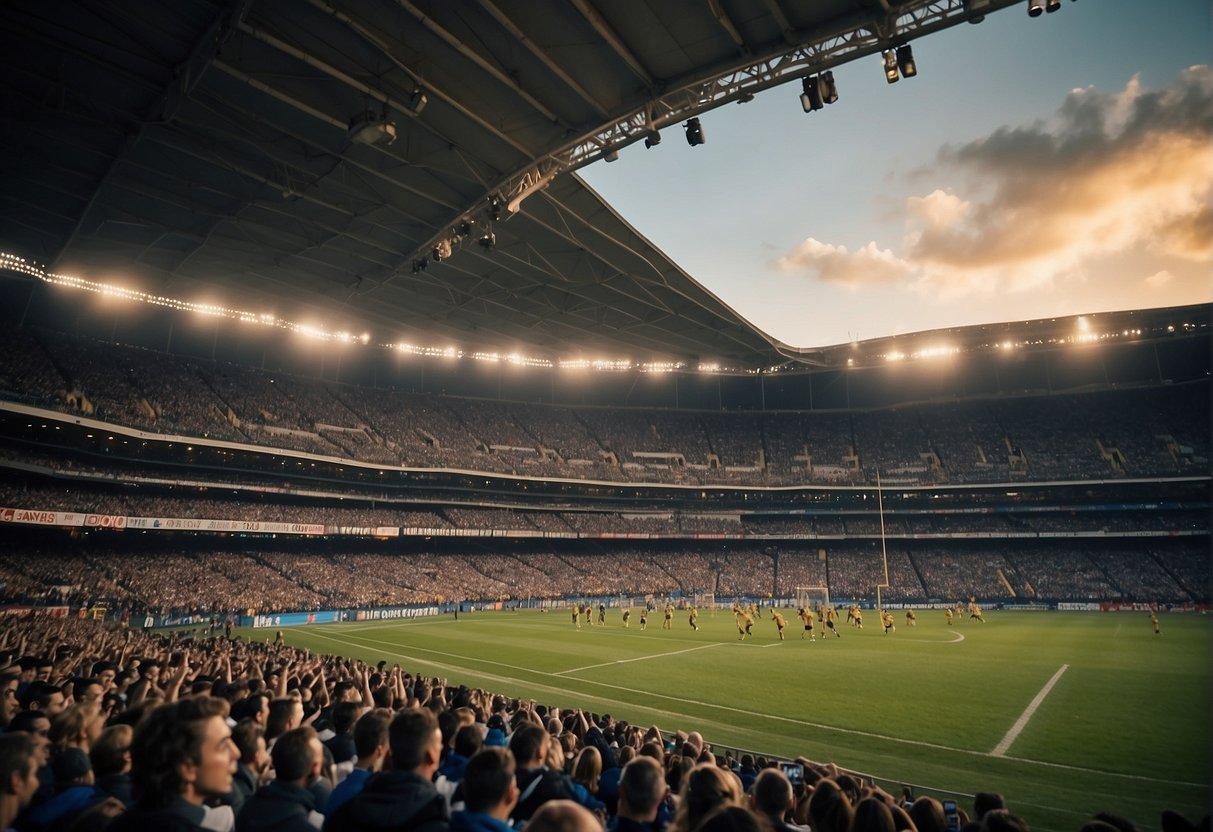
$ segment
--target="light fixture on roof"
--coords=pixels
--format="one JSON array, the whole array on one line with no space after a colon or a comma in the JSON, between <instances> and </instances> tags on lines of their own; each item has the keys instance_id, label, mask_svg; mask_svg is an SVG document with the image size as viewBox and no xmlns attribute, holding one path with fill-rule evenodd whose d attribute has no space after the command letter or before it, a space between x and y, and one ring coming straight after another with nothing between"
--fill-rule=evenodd
<instances>
[{"instance_id":1,"label":"light fixture on roof","mask_svg":"<svg viewBox=\"0 0 1213 832\"><path fill-rule=\"evenodd\" d=\"M968 14L968 23L975 24L982 22L985 17L985 13L990 4L990 0L965 0L964 4Z\"/></svg>"},{"instance_id":2,"label":"light fixture on roof","mask_svg":"<svg viewBox=\"0 0 1213 832\"><path fill-rule=\"evenodd\" d=\"M449 258L452 253L452 247L449 240L444 239L435 244L431 254L433 260L439 263Z\"/></svg>"},{"instance_id":3,"label":"light fixture on roof","mask_svg":"<svg viewBox=\"0 0 1213 832\"><path fill-rule=\"evenodd\" d=\"M479 246L487 251L492 249L495 247L496 241L495 235L491 228L485 230L485 231L478 241Z\"/></svg>"},{"instance_id":4,"label":"light fixture on roof","mask_svg":"<svg viewBox=\"0 0 1213 832\"><path fill-rule=\"evenodd\" d=\"M352 118L349 125L348 134L351 141L372 146L387 146L394 142L397 135L396 124L389 119L385 108L382 112L367 110Z\"/></svg>"},{"instance_id":5,"label":"light fixture on roof","mask_svg":"<svg viewBox=\"0 0 1213 832\"><path fill-rule=\"evenodd\" d=\"M654 129L650 129L646 134L644 141L646 149L650 149L660 144L661 140L661 136L660 132Z\"/></svg>"},{"instance_id":6,"label":"light fixture on roof","mask_svg":"<svg viewBox=\"0 0 1213 832\"><path fill-rule=\"evenodd\" d=\"M695 146L704 144L705 140L699 118L693 117L686 122L685 126L686 140L690 146Z\"/></svg>"},{"instance_id":7,"label":"light fixture on roof","mask_svg":"<svg viewBox=\"0 0 1213 832\"><path fill-rule=\"evenodd\" d=\"M488 211L490 219L494 221L500 221L501 217L501 199L495 194L489 196L488 203Z\"/></svg>"},{"instance_id":8,"label":"light fixture on roof","mask_svg":"<svg viewBox=\"0 0 1213 832\"><path fill-rule=\"evenodd\" d=\"M1060 8L1061 4L1060 0L1046 0L1046 12L1051 13L1056 12Z\"/></svg>"},{"instance_id":9,"label":"light fixture on roof","mask_svg":"<svg viewBox=\"0 0 1213 832\"><path fill-rule=\"evenodd\" d=\"M428 96L419 88L415 88L410 96L407 106L412 115L419 116L428 103Z\"/></svg>"},{"instance_id":10,"label":"light fixture on roof","mask_svg":"<svg viewBox=\"0 0 1213 832\"><path fill-rule=\"evenodd\" d=\"M831 104L837 102L838 98L838 92L832 71L828 70L818 75L818 89L824 104Z\"/></svg>"},{"instance_id":11,"label":"light fixture on roof","mask_svg":"<svg viewBox=\"0 0 1213 832\"><path fill-rule=\"evenodd\" d=\"M1031 17L1036 17L1041 15L1044 11L1044 0L1028 0L1028 15Z\"/></svg>"},{"instance_id":12,"label":"light fixture on roof","mask_svg":"<svg viewBox=\"0 0 1213 832\"><path fill-rule=\"evenodd\" d=\"M910 44L905 44L896 48L895 52L897 60L897 64L902 77L908 78L916 76L917 70L915 62Z\"/></svg>"},{"instance_id":13,"label":"light fixture on roof","mask_svg":"<svg viewBox=\"0 0 1213 832\"><path fill-rule=\"evenodd\" d=\"M609 163L619 160L619 154L616 148L611 147L604 150L602 157L604 161Z\"/></svg>"},{"instance_id":14,"label":"light fixture on roof","mask_svg":"<svg viewBox=\"0 0 1213 832\"><path fill-rule=\"evenodd\" d=\"M884 70L887 83L892 84L899 80L899 73L896 54L894 50L890 48L882 51Z\"/></svg>"},{"instance_id":15,"label":"light fixture on roof","mask_svg":"<svg viewBox=\"0 0 1213 832\"><path fill-rule=\"evenodd\" d=\"M824 105L820 91L818 80L818 76L813 75L802 78L802 92L800 99L804 112L808 113L814 111L822 109Z\"/></svg>"},{"instance_id":16,"label":"light fixture on roof","mask_svg":"<svg viewBox=\"0 0 1213 832\"><path fill-rule=\"evenodd\" d=\"M470 219L464 218L456 225L455 232L457 236L462 238L470 235L474 227Z\"/></svg>"},{"instance_id":17,"label":"light fixture on roof","mask_svg":"<svg viewBox=\"0 0 1213 832\"><path fill-rule=\"evenodd\" d=\"M423 258L413 260L411 269L413 274L417 274L426 270L428 266L428 259L423 257Z\"/></svg>"}]
</instances>

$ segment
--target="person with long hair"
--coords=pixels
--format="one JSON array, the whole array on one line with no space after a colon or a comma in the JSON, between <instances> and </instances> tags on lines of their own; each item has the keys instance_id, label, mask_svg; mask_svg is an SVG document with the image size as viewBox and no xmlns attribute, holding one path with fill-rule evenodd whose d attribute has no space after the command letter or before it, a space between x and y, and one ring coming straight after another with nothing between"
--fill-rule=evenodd
<instances>
[{"instance_id":1,"label":"person with long hair","mask_svg":"<svg viewBox=\"0 0 1213 832\"><path fill-rule=\"evenodd\" d=\"M695 832L705 817L717 809L730 806L743 806L743 798L739 780L733 773L709 764L700 764L691 769L684 778L675 815L668 832Z\"/></svg>"}]
</instances>

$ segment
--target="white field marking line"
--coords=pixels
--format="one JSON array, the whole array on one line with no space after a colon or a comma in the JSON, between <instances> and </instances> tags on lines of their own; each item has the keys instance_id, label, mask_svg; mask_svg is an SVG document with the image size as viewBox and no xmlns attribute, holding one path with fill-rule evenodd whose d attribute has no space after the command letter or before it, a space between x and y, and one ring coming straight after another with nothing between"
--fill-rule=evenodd
<instances>
[{"instance_id":1,"label":"white field marking line","mask_svg":"<svg viewBox=\"0 0 1213 832\"><path fill-rule=\"evenodd\" d=\"M1033 716L1065 671L1069 668L1069 664L1063 664L1042 688L1015 722L999 744L990 752L991 756L1003 757Z\"/></svg>"},{"instance_id":2,"label":"white field marking line","mask_svg":"<svg viewBox=\"0 0 1213 832\"><path fill-rule=\"evenodd\" d=\"M559 671L551 675L559 676L580 671L605 667L672 656L720 646L718 642L660 654L649 655L613 661Z\"/></svg>"},{"instance_id":3,"label":"white field marking line","mask_svg":"<svg viewBox=\"0 0 1213 832\"><path fill-rule=\"evenodd\" d=\"M984 758L993 757L991 753L845 728L727 706L676 697L652 691L636 689L585 679L575 681L608 689L759 718L832 732ZM568 687L558 687L511 676L503 676L464 665L449 664L398 652L384 651L388 655L443 669L474 674L484 679L530 686L562 696L571 695ZM1209 784L1188 782L1101 770L1008 756L1001 759L1034 765L1144 782L1207 789ZM733 723L723 723L704 717L690 717L685 712L667 710L636 703L627 703L628 707L685 721L693 719L700 724L710 724L729 729L737 728ZM563 682L568 680L553 673L424 648L416 648L423 652L518 670L536 675L556 677ZM365 646L319 632L318 628L309 632L347 646ZM609 699L602 695L584 694L599 701L617 703L618 699ZM371 641L395 647L401 646L390 642L363 638L359 641Z\"/></svg>"},{"instance_id":4,"label":"white field marking line","mask_svg":"<svg viewBox=\"0 0 1213 832\"><path fill-rule=\"evenodd\" d=\"M758 649L764 649L772 647L776 647L780 646L783 642L782 641L778 641L771 644L761 645Z\"/></svg>"}]
</instances>

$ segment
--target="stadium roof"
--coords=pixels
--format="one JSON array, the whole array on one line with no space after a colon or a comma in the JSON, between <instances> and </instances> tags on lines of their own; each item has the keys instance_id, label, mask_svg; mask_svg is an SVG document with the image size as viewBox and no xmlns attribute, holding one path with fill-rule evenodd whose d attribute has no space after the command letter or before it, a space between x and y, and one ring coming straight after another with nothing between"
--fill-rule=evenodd
<instances>
[{"instance_id":1,"label":"stadium roof","mask_svg":"<svg viewBox=\"0 0 1213 832\"><path fill-rule=\"evenodd\" d=\"M0 178L0 249L24 256L45 270L192 300L198 299L402 339L451 340L466 348L519 349L548 358L625 355L638 359L712 360L752 368L821 360L819 352L790 348L756 329L669 260L577 177L576 169L661 133L680 142L684 122L700 113L1013 4L1018 0L317 0L185 0L96 4L47 0L0 5Z\"/></svg>"}]
</instances>

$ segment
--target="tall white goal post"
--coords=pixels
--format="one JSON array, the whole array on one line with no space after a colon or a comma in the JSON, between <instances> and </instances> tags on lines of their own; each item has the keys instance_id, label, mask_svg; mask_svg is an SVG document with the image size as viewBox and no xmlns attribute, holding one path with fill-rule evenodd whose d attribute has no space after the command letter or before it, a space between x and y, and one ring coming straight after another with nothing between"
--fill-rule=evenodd
<instances>
[{"instance_id":1,"label":"tall white goal post","mask_svg":"<svg viewBox=\"0 0 1213 832\"><path fill-rule=\"evenodd\" d=\"M809 608L815 611L820 607L829 609L830 601L828 587L822 586L796 586L795 594L797 609Z\"/></svg>"}]
</instances>

